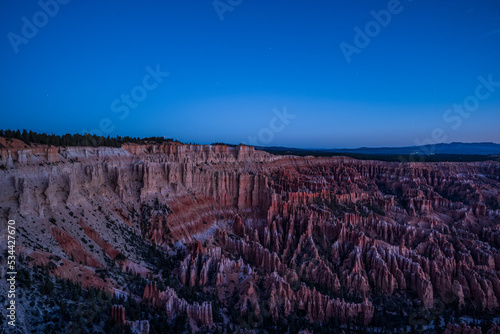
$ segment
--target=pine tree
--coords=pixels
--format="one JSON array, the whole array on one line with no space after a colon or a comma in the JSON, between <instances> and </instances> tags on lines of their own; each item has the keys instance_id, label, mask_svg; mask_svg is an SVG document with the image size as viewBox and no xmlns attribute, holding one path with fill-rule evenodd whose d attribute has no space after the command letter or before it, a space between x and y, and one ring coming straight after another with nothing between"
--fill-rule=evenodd
<instances>
[{"instance_id":1,"label":"pine tree","mask_svg":"<svg viewBox=\"0 0 500 334\"><path fill-rule=\"evenodd\" d=\"M23 128L22 134L21 136L23 141L28 145L30 145L30 140L28 132L24 129Z\"/></svg>"}]
</instances>

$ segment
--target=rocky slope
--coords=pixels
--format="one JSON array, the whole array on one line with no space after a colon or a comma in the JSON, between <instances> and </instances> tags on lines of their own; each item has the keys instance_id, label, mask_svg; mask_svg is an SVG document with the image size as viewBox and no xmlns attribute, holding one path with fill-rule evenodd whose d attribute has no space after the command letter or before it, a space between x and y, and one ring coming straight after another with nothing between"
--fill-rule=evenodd
<instances>
[{"instance_id":1,"label":"rocky slope","mask_svg":"<svg viewBox=\"0 0 500 334\"><path fill-rule=\"evenodd\" d=\"M2 227L11 218L18 223L17 252L28 258L27 267L44 266L57 281L68 280L80 283L84 289L95 288L132 299L150 311L136 322L125 320L120 305L108 310L117 324L129 324L135 332L155 331L156 325L144 323L163 316L171 322L183 316L193 330L226 331L237 327L281 330L285 321L299 329L307 330L320 323L325 328L352 328L356 326L404 328L424 324L431 330L430 322L449 315L453 317L487 315L493 320L498 314L500 291L500 164L496 162L464 163L393 163L342 158L278 157L246 147L175 145L125 145L121 148L60 148L37 145L27 146L15 140L2 140L0 152L0 195ZM20 319L28 329L33 324L32 315L21 314ZM165 257L168 266L159 265L150 254ZM450 324L446 330L454 332L460 329Z\"/></svg>"}]
</instances>

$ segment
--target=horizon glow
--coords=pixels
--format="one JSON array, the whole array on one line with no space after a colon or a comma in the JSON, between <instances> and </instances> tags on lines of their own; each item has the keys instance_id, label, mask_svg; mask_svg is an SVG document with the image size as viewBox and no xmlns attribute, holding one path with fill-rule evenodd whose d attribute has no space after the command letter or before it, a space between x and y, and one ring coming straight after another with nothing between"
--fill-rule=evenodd
<instances>
[{"instance_id":1,"label":"horizon glow","mask_svg":"<svg viewBox=\"0 0 500 334\"><path fill-rule=\"evenodd\" d=\"M102 135L139 137L160 136L204 144L219 142L307 148L398 147L443 142L500 142L500 3L496 1L408 0L339 2L322 0L313 5L305 2L221 1L230 7L214 7L213 1L174 3L162 1L92 1L42 0L38 2L4 1L0 3L1 62L0 97L3 103L0 128L23 129L56 134L89 132ZM283 118L284 109L294 118Z\"/></svg>"}]
</instances>

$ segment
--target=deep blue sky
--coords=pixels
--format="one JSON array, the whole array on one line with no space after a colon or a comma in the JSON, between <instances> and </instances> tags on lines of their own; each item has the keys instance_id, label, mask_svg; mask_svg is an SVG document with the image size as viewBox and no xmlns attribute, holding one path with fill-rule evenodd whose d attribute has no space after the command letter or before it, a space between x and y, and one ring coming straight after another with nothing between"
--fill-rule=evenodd
<instances>
[{"instance_id":1,"label":"deep blue sky","mask_svg":"<svg viewBox=\"0 0 500 334\"><path fill-rule=\"evenodd\" d=\"M443 129L436 140L473 142L482 141L500 142L500 86L480 89L480 93L490 95L473 108L468 118L446 111L456 103L473 102L479 75L500 83L500 1L493 0L401 0L398 14L392 14L391 21L347 62L339 45L343 42L354 45L355 27L365 30L366 24L374 20L370 12L388 9L388 1L331 0L305 1L281 1L243 0L220 18L211 0L156 1L132 0L73 0L59 7L59 11L33 36L16 46L11 41L14 35L22 36L23 17L33 24L34 17L41 26L44 22L37 1L0 0L0 99L1 103L0 128L23 128L56 134L94 131L104 124L105 135L155 136L162 135L188 142L208 143L219 141L235 143L248 142L249 136L257 137L257 144L323 148L371 146L403 146L430 139L435 128ZM124 107L119 97L142 85L148 66L154 70L158 64L161 71L170 74L123 118L125 112L114 113L110 105L117 99L116 107ZM273 123L273 108L282 111L284 107L294 118L285 126L279 121ZM219 2L237 4L237 0Z\"/></svg>"}]
</instances>

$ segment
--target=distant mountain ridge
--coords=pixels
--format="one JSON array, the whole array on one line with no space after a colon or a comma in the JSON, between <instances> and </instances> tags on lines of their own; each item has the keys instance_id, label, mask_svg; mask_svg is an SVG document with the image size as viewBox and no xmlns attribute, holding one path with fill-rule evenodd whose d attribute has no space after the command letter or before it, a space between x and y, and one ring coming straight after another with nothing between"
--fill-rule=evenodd
<instances>
[{"instance_id":1,"label":"distant mountain ridge","mask_svg":"<svg viewBox=\"0 0 500 334\"><path fill-rule=\"evenodd\" d=\"M358 154L381 155L403 155L418 154L427 155L438 154L461 155L500 155L500 144L490 142L474 143L468 143L454 142L452 143L443 143L432 145L397 147L382 147L374 148L364 147L353 149L304 149L281 147L269 147L257 146L256 149L264 150L270 152L278 152L289 151L290 154L297 153L317 152L326 153L351 153Z\"/></svg>"}]
</instances>

